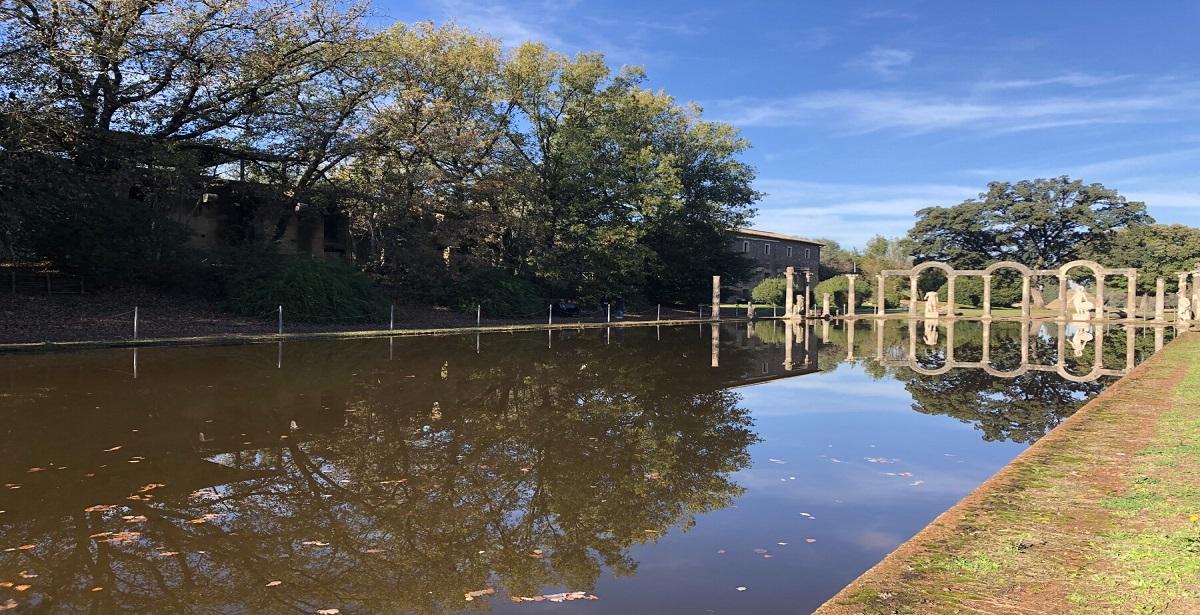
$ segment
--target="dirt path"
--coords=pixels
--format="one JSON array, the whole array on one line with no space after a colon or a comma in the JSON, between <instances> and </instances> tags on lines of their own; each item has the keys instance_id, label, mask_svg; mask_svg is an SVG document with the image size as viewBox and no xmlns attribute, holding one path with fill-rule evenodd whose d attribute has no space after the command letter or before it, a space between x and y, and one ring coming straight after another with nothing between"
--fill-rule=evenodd
<instances>
[{"instance_id":1,"label":"dirt path","mask_svg":"<svg viewBox=\"0 0 1200 615\"><path fill-rule=\"evenodd\" d=\"M1187 333L1119 381L819 609L821 615L904 613L1200 613L1200 334Z\"/></svg>"}]
</instances>

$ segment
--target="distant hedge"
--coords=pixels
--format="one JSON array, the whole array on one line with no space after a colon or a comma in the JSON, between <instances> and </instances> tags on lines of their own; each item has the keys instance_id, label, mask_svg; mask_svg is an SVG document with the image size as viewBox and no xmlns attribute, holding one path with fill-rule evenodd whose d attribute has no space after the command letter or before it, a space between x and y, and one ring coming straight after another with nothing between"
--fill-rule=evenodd
<instances>
[{"instance_id":1,"label":"distant hedge","mask_svg":"<svg viewBox=\"0 0 1200 615\"><path fill-rule=\"evenodd\" d=\"M266 253L247 255L236 263L224 284L229 307L233 312L254 317L269 317L282 305L285 319L291 321L322 323L381 321L387 314L388 302L382 293L373 287L366 276L351 266L340 261Z\"/></svg>"},{"instance_id":2,"label":"distant hedge","mask_svg":"<svg viewBox=\"0 0 1200 615\"><path fill-rule=\"evenodd\" d=\"M528 317L545 313L548 303L541 288L533 282L501 270L487 269L480 269L465 274L452 285L446 301L451 307L463 312L474 313L478 305L484 314L493 317Z\"/></svg>"}]
</instances>

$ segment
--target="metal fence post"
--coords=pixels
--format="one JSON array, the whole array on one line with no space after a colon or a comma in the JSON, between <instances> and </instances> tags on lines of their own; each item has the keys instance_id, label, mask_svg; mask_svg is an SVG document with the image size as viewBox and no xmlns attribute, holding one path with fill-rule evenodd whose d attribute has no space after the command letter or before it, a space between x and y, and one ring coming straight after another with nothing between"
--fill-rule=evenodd
<instances>
[{"instance_id":1,"label":"metal fence post","mask_svg":"<svg viewBox=\"0 0 1200 615\"><path fill-rule=\"evenodd\" d=\"M661 304L658 304L657 307L656 321L661 321Z\"/></svg>"},{"instance_id":2,"label":"metal fence post","mask_svg":"<svg viewBox=\"0 0 1200 615\"><path fill-rule=\"evenodd\" d=\"M477 303L477 312L476 325L478 328L481 324L481 305Z\"/></svg>"},{"instance_id":3,"label":"metal fence post","mask_svg":"<svg viewBox=\"0 0 1200 615\"><path fill-rule=\"evenodd\" d=\"M389 330L394 330L394 303L390 307L389 326Z\"/></svg>"},{"instance_id":4,"label":"metal fence post","mask_svg":"<svg viewBox=\"0 0 1200 615\"><path fill-rule=\"evenodd\" d=\"M278 305L278 316L277 320L278 326L278 334L282 336L283 330L283 312L282 305Z\"/></svg>"},{"instance_id":5,"label":"metal fence post","mask_svg":"<svg viewBox=\"0 0 1200 615\"><path fill-rule=\"evenodd\" d=\"M548 306L548 325L552 325L553 308L553 304L552 304Z\"/></svg>"},{"instance_id":6,"label":"metal fence post","mask_svg":"<svg viewBox=\"0 0 1200 615\"><path fill-rule=\"evenodd\" d=\"M134 340L138 339L138 330L139 310L137 306L135 306L133 316L133 338Z\"/></svg>"}]
</instances>

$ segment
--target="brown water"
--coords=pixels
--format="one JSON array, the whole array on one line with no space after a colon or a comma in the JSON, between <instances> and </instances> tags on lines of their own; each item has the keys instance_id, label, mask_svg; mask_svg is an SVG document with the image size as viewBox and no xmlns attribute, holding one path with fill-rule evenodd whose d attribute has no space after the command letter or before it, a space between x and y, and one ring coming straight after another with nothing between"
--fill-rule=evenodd
<instances>
[{"instance_id":1,"label":"brown water","mask_svg":"<svg viewBox=\"0 0 1200 615\"><path fill-rule=\"evenodd\" d=\"M1055 325L991 324L986 351L994 369L1017 370L1025 347L1025 373L1009 379L969 366L923 376L946 361L946 324L860 322L851 333L841 325L790 329L778 323L697 326L310 342L230 347L175 348L0 356L0 608L15 612L286 613L338 609L341 613L576 612L605 613L766 613L809 612L1156 348L1154 329L1103 331L1102 376L1076 383L1053 370L1061 350L1068 375L1093 371L1097 331L1072 327L1060 349ZM980 362L985 350L980 322L961 322L954 328L954 361Z\"/></svg>"}]
</instances>

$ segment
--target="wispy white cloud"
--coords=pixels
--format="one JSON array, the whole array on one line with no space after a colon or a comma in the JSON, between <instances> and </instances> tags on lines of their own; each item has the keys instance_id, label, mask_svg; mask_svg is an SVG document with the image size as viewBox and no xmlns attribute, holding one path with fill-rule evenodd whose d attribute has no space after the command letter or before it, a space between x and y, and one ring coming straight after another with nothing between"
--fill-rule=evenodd
<instances>
[{"instance_id":1,"label":"wispy white cloud","mask_svg":"<svg viewBox=\"0 0 1200 615\"><path fill-rule=\"evenodd\" d=\"M924 207L952 205L979 195L980 186L945 184L897 184L871 185L766 178L756 181L755 188L767 194L759 205L759 214L754 223L756 227L804 236L815 236L833 239L848 247L861 247L874 235L895 236L904 235L912 225L914 212Z\"/></svg>"},{"instance_id":2,"label":"wispy white cloud","mask_svg":"<svg viewBox=\"0 0 1200 615\"><path fill-rule=\"evenodd\" d=\"M976 84L975 88L980 91L997 90L1010 90L1036 88L1051 86L1065 86L1077 88L1084 88L1097 87L1131 79L1133 75L1099 75L1076 72L1071 72L1060 75L1050 77L1034 79L1021 79L990 81L983 81Z\"/></svg>"},{"instance_id":3,"label":"wispy white cloud","mask_svg":"<svg viewBox=\"0 0 1200 615\"><path fill-rule=\"evenodd\" d=\"M910 65L914 56L913 51L891 48L876 47L868 51L865 55L850 63L850 65L865 68L880 78L886 80L894 80L899 78L904 69Z\"/></svg>"},{"instance_id":4,"label":"wispy white cloud","mask_svg":"<svg viewBox=\"0 0 1200 615\"><path fill-rule=\"evenodd\" d=\"M1066 93L1017 96L996 92L982 95L977 87L968 87L965 94L883 89L822 91L774 99L742 98L719 101L709 107L723 119L744 127L829 127L852 135L893 130L908 135L950 130L997 134L1060 127L1148 122L1157 123L1195 119L1200 101L1200 83L1153 81L1126 87L1117 92L1083 89Z\"/></svg>"}]
</instances>

